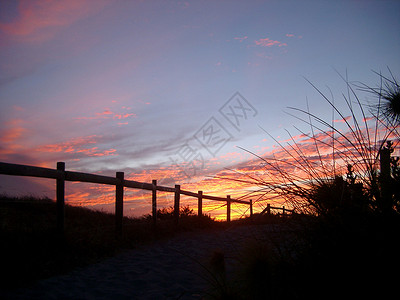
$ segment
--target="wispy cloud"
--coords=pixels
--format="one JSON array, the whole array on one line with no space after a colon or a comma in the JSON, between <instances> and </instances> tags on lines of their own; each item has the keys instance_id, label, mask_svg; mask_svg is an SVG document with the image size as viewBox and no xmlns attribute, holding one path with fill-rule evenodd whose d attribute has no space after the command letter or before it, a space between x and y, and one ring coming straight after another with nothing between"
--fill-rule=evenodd
<instances>
[{"instance_id":1,"label":"wispy cloud","mask_svg":"<svg viewBox=\"0 0 400 300\"><path fill-rule=\"evenodd\" d=\"M24 127L23 120L19 119L12 119L2 124L2 129L0 129L0 158L3 159L7 158L9 154L12 154L19 151L23 148L23 136L27 133L27 129Z\"/></svg>"},{"instance_id":2,"label":"wispy cloud","mask_svg":"<svg viewBox=\"0 0 400 300\"><path fill-rule=\"evenodd\" d=\"M13 119L3 124L3 128L0 132L0 142L3 143L9 143L13 142L22 136L25 131L26 133L26 129L22 126L23 122L21 119Z\"/></svg>"},{"instance_id":3,"label":"wispy cloud","mask_svg":"<svg viewBox=\"0 0 400 300\"><path fill-rule=\"evenodd\" d=\"M111 111L110 109L106 109L101 112L96 113L92 116L88 116L76 117L75 120L97 120L101 119L108 120L122 120L130 118L135 118L136 114L135 113L127 112L132 108L123 106L121 111L117 112ZM121 125L128 124L128 122L120 122L117 124Z\"/></svg>"},{"instance_id":4,"label":"wispy cloud","mask_svg":"<svg viewBox=\"0 0 400 300\"><path fill-rule=\"evenodd\" d=\"M289 33L285 35L287 36L286 37L290 38L294 38L301 39L304 37L300 35L297 35Z\"/></svg>"},{"instance_id":5,"label":"wispy cloud","mask_svg":"<svg viewBox=\"0 0 400 300\"><path fill-rule=\"evenodd\" d=\"M255 44L258 46L266 47L279 46L277 47L287 46L287 44L276 40L274 40L267 38L262 38L260 39L255 41Z\"/></svg>"},{"instance_id":6,"label":"wispy cloud","mask_svg":"<svg viewBox=\"0 0 400 300\"><path fill-rule=\"evenodd\" d=\"M248 38L248 36L243 36L245 37L234 37L234 40L239 40L237 41L242 42Z\"/></svg>"},{"instance_id":7,"label":"wispy cloud","mask_svg":"<svg viewBox=\"0 0 400 300\"><path fill-rule=\"evenodd\" d=\"M102 0L93 2L76 0L55 1L51 0L37 0L35 1L20 1L18 7L18 16L12 22L0 24L0 30L10 36L16 38L21 41L43 41L52 38L62 27L70 25L78 20L98 12L110 1L104 1Z\"/></svg>"},{"instance_id":8,"label":"wispy cloud","mask_svg":"<svg viewBox=\"0 0 400 300\"><path fill-rule=\"evenodd\" d=\"M137 116L133 113L127 113L125 114L116 114L112 117L115 119L125 119L130 117L134 117Z\"/></svg>"},{"instance_id":9,"label":"wispy cloud","mask_svg":"<svg viewBox=\"0 0 400 300\"><path fill-rule=\"evenodd\" d=\"M75 138L65 142L40 146L36 151L51 153L76 154L78 159L82 156L107 156L116 154L116 149L112 149L102 150L98 148L100 147L94 145L99 143L99 139L101 139L101 136L93 135L90 136Z\"/></svg>"},{"instance_id":10,"label":"wispy cloud","mask_svg":"<svg viewBox=\"0 0 400 300\"><path fill-rule=\"evenodd\" d=\"M347 122L351 120L351 116L346 116L348 117L345 117L341 119L337 119L333 120L333 122L338 123L343 123Z\"/></svg>"},{"instance_id":11,"label":"wispy cloud","mask_svg":"<svg viewBox=\"0 0 400 300\"><path fill-rule=\"evenodd\" d=\"M100 116L103 115L112 115L113 114L110 110L106 110L101 113L99 113L95 114Z\"/></svg>"}]
</instances>

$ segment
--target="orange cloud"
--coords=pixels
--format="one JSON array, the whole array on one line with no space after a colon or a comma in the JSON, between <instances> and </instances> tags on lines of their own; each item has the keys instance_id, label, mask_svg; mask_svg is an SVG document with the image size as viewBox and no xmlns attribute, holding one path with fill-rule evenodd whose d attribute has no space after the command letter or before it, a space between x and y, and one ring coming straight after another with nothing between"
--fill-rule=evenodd
<instances>
[{"instance_id":1,"label":"orange cloud","mask_svg":"<svg viewBox=\"0 0 400 300\"><path fill-rule=\"evenodd\" d=\"M96 139L97 135L93 135L91 136L76 138L75 138L67 142L65 142L57 144L52 144L43 146L38 149L39 151L50 152L75 152L77 147L81 147L88 144L92 144L97 143Z\"/></svg>"},{"instance_id":2,"label":"orange cloud","mask_svg":"<svg viewBox=\"0 0 400 300\"><path fill-rule=\"evenodd\" d=\"M106 110L101 113L98 113L96 114L100 116L101 115L112 115L113 114L110 110Z\"/></svg>"},{"instance_id":3,"label":"orange cloud","mask_svg":"<svg viewBox=\"0 0 400 300\"><path fill-rule=\"evenodd\" d=\"M96 135L91 136L75 138L69 141L60 143L47 145L39 147L37 150L38 151L53 153L78 153L83 154L86 156L101 156L116 155L116 149L101 150L97 147L87 147L91 144L96 144L101 137Z\"/></svg>"},{"instance_id":4,"label":"orange cloud","mask_svg":"<svg viewBox=\"0 0 400 300\"><path fill-rule=\"evenodd\" d=\"M9 121L2 124L3 129L0 129L0 155L6 155L11 154L23 148L22 144L24 135L28 131L23 125L23 121L19 119L14 119Z\"/></svg>"},{"instance_id":5,"label":"orange cloud","mask_svg":"<svg viewBox=\"0 0 400 300\"><path fill-rule=\"evenodd\" d=\"M137 116L136 115L135 113L116 113L108 109L107 109L100 113L95 113L95 116L83 117L74 118L77 120L88 120L107 119L116 119L118 120L125 119L133 117L133 118ZM129 109L131 108L123 106L125 107L122 107L123 110L131 110ZM120 125L126 123L117 123Z\"/></svg>"},{"instance_id":6,"label":"orange cloud","mask_svg":"<svg viewBox=\"0 0 400 300\"><path fill-rule=\"evenodd\" d=\"M137 116L133 113L128 113L126 114L116 114L112 117L115 119L124 119L129 117L133 117Z\"/></svg>"},{"instance_id":7,"label":"orange cloud","mask_svg":"<svg viewBox=\"0 0 400 300\"><path fill-rule=\"evenodd\" d=\"M25 131L26 133L26 129L22 126L23 121L19 119L15 119L7 122L3 125L5 129L1 130L0 133L0 141L3 143L9 143L13 142L22 136Z\"/></svg>"},{"instance_id":8,"label":"orange cloud","mask_svg":"<svg viewBox=\"0 0 400 300\"><path fill-rule=\"evenodd\" d=\"M91 147L93 148L89 148L77 150L73 151L77 153L82 153L88 156L98 156L96 157L103 156L114 155L116 151L116 149L105 150L103 151L99 151L98 147Z\"/></svg>"}]
</instances>

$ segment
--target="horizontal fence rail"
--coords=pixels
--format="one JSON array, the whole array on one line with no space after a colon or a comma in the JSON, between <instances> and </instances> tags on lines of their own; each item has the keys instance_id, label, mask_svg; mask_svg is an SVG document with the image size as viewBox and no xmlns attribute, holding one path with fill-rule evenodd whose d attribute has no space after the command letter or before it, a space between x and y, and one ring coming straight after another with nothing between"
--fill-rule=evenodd
<instances>
[{"instance_id":1,"label":"horizontal fence rail","mask_svg":"<svg viewBox=\"0 0 400 300\"><path fill-rule=\"evenodd\" d=\"M259 214L261 215L265 214L270 215L271 213L271 209L277 210L281 210L283 215L286 213L291 212L289 213L294 213L294 209L288 209L284 207L286 206L280 207L274 207L269 204L267 204L267 207Z\"/></svg>"},{"instance_id":2,"label":"horizontal fence rail","mask_svg":"<svg viewBox=\"0 0 400 300\"><path fill-rule=\"evenodd\" d=\"M60 232L64 232L64 209L65 181L85 182L112 185L116 186L116 199L115 204L116 226L117 232L122 232L123 206L123 188L129 188L140 189L152 191L152 212L154 225L156 223L157 215L156 192L158 191L175 193L174 202L174 216L177 223L179 216L179 210L180 194L197 198L198 200L198 215L202 216L202 203L203 199L209 200L226 202L227 206L227 222L230 222L231 208L231 203L238 203L250 206L250 215L252 215L252 200L248 201L233 199L228 195L227 197L221 197L203 194L202 190L195 193L190 191L182 190L178 184L173 187L169 187L157 185L157 181L153 179L152 183L146 183L129 180L124 179L124 172L116 172L116 177L112 177L88 173L70 171L66 171L64 162L57 162L57 169L53 169L40 167L0 162L0 174L8 175L36 177L56 179L57 225ZM270 213L270 209L283 209L283 214L285 213L285 208L270 207L269 203L266 209L262 213ZM293 210L286 210L288 212L293 212Z\"/></svg>"},{"instance_id":3,"label":"horizontal fence rail","mask_svg":"<svg viewBox=\"0 0 400 300\"><path fill-rule=\"evenodd\" d=\"M0 174L11 175L23 176L40 177L53 179L57 179L61 177L63 175L58 170L40 167L29 166L16 164L6 163L0 162Z\"/></svg>"}]
</instances>

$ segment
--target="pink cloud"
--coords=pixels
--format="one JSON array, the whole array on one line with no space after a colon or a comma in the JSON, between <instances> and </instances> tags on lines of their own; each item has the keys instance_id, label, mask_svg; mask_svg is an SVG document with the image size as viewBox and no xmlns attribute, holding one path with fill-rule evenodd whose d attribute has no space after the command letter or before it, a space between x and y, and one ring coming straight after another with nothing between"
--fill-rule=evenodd
<instances>
[{"instance_id":1,"label":"pink cloud","mask_svg":"<svg viewBox=\"0 0 400 300\"><path fill-rule=\"evenodd\" d=\"M297 36L294 34L286 34L286 37L293 38L301 39L304 37L300 35Z\"/></svg>"},{"instance_id":2,"label":"pink cloud","mask_svg":"<svg viewBox=\"0 0 400 300\"><path fill-rule=\"evenodd\" d=\"M80 148L85 146L88 144L96 144L98 136L94 135L90 136L84 137L81 137L72 139L66 142L51 144L39 147L38 151L49 152L64 152L68 153L75 152L79 152Z\"/></svg>"},{"instance_id":3,"label":"pink cloud","mask_svg":"<svg viewBox=\"0 0 400 300\"><path fill-rule=\"evenodd\" d=\"M336 123L345 123L347 121L351 120L351 116L348 116L342 119L340 119L332 120Z\"/></svg>"},{"instance_id":4,"label":"pink cloud","mask_svg":"<svg viewBox=\"0 0 400 300\"><path fill-rule=\"evenodd\" d=\"M96 13L106 5L107 1L102 0L93 2L89 1L73 0L55 1L57 0L36 0L32 1L20 1L18 7L18 15L11 23L0 23L0 30L9 35L24 41L43 41L52 38L58 31L62 27L67 26L89 15Z\"/></svg>"},{"instance_id":5,"label":"pink cloud","mask_svg":"<svg viewBox=\"0 0 400 300\"><path fill-rule=\"evenodd\" d=\"M38 148L37 147L37 151L45 152L50 153L60 153L79 154L83 154L86 156L102 156L113 155L116 153L116 149L100 150L97 146L91 147L92 144L97 144L99 139L101 139L101 136L91 135L92 136L81 137L72 139L68 141L60 143L45 145Z\"/></svg>"},{"instance_id":6,"label":"pink cloud","mask_svg":"<svg viewBox=\"0 0 400 300\"><path fill-rule=\"evenodd\" d=\"M242 42L248 38L249 37L246 36L242 37L234 37L234 40L239 40L237 41Z\"/></svg>"},{"instance_id":7,"label":"pink cloud","mask_svg":"<svg viewBox=\"0 0 400 300\"><path fill-rule=\"evenodd\" d=\"M92 156L96 157L113 155L116 153L116 149L112 149L101 151L99 151L98 147L92 147L94 148L82 149L75 152L79 153L83 153L88 156Z\"/></svg>"},{"instance_id":8,"label":"pink cloud","mask_svg":"<svg viewBox=\"0 0 400 300\"><path fill-rule=\"evenodd\" d=\"M7 159L7 155L12 154L19 151L24 148L24 139L28 130L23 126L23 120L19 119L13 119L0 125L3 127L0 129L0 159Z\"/></svg>"},{"instance_id":9,"label":"pink cloud","mask_svg":"<svg viewBox=\"0 0 400 300\"><path fill-rule=\"evenodd\" d=\"M133 113L128 113L124 114L114 114L113 119L123 119L131 117L135 117L136 115Z\"/></svg>"},{"instance_id":10,"label":"pink cloud","mask_svg":"<svg viewBox=\"0 0 400 300\"><path fill-rule=\"evenodd\" d=\"M97 113L97 115L109 115L113 114L110 110L106 110L101 113Z\"/></svg>"},{"instance_id":11,"label":"pink cloud","mask_svg":"<svg viewBox=\"0 0 400 300\"><path fill-rule=\"evenodd\" d=\"M7 122L3 125L4 129L0 131L0 139L1 143L9 143L13 142L22 136L25 131L26 133L26 129L22 126L23 121L19 119L14 119Z\"/></svg>"},{"instance_id":12,"label":"pink cloud","mask_svg":"<svg viewBox=\"0 0 400 300\"><path fill-rule=\"evenodd\" d=\"M260 39L255 41L255 44L259 46L266 47L279 46L277 47L287 46L287 44L276 40L272 40L268 38L263 38L265 39Z\"/></svg>"},{"instance_id":13,"label":"pink cloud","mask_svg":"<svg viewBox=\"0 0 400 300\"><path fill-rule=\"evenodd\" d=\"M105 109L103 112L99 113L95 113L95 116L83 117L78 117L74 119L81 120L88 120L107 119L115 119L119 120L133 117L137 117L135 113L116 113L108 109ZM122 107L124 111L125 110L130 110L130 108L128 107Z\"/></svg>"},{"instance_id":14,"label":"pink cloud","mask_svg":"<svg viewBox=\"0 0 400 300\"><path fill-rule=\"evenodd\" d=\"M371 116L373 117L369 117L363 118L363 122L367 122L373 120L375 120L375 117Z\"/></svg>"},{"instance_id":15,"label":"pink cloud","mask_svg":"<svg viewBox=\"0 0 400 300\"><path fill-rule=\"evenodd\" d=\"M128 114L124 114L123 117L124 119L129 117L133 117L137 116L133 113L126 113Z\"/></svg>"}]
</instances>

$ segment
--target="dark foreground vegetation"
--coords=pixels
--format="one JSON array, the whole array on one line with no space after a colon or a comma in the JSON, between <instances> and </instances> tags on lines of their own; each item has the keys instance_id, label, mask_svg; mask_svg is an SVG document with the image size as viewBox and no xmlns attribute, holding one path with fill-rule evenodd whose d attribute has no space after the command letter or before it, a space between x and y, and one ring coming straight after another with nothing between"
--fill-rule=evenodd
<instances>
[{"instance_id":1,"label":"dark foreground vegetation","mask_svg":"<svg viewBox=\"0 0 400 300\"><path fill-rule=\"evenodd\" d=\"M153 226L151 217L147 216L140 218L124 218L122 236L117 235L115 229L115 218L113 214L92 210L85 208L66 205L65 214L65 237L60 237L56 230L56 203L48 198L20 197L16 198L0 196L0 261L2 276L0 283L1 288L14 288L30 284L36 280L64 273L80 266L88 265L126 250L157 240L170 237L178 232L208 228L218 228L224 226L221 222L216 222L208 216L198 217L187 207L182 207L179 226L175 226L172 210L168 209L159 210L157 227Z\"/></svg>"},{"instance_id":2,"label":"dark foreground vegetation","mask_svg":"<svg viewBox=\"0 0 400 300\"><path fill-rule=\"evenodd\" d=\"M400 245L399 240L400 220L398 216L383 217L382 215L367 214L317 217L298 216L291 219L287 219L284 225L286 229L278 234L269 236L267 241L255 241L247 246L243 252L239 254L240 261L238 272L227 282L220 281L212 298L217 299L387 299L398 294L400 262Z\"/></svg>"},{"instance_id":3,"label":"dark foreground vegetation","mask_svg":"<svg viewBox=\"0 0 400 300\"><path fill-rule=\"evenodd\" d=\"M214 291L209 295L211 299L289 299L351 296L373 296L380 297L392 293L398 284L398 272L400 268L400 245L398 235L400 228L400 219L398 215L385 216L381 214L369 213L350 214L338 213L319 217L302 215L297 215L282 217L272 215L268 216L255 215L253 219L237 220L230 225L262 224L271 223L285 228L267 237L248 244L238 256L240 261L236 274L217 274L221 271L225 272L222 255L222 267L215 271L210 267L214 277L219 279L214 284ZM49 199L25 198L7 198L3 197L0 202L1 238L1 251L0 255L3 278L0 289L11 289L28 285L40 279L68 272L77 267L91 264L129 249L157 240L170 237L179 232L223 228L227 226L225 222L216 222L208 217L198 218L187 206L181 210L182 216L177 227L174 222L173 209L163 209L159 211L159 221L155 229L152 224L152 218L148 216L141 218L125 218L123 235L119 238L115 233L115 215L79 207L66 206L66 229L64 238L60 238L56 233L55 203Z\"/></svg>"},{"instance_id":4,"label":"dark foreground vegetation","mask_svg":"<svg viewBox=\"0 0 400 300\"><path fill-rule=\"evenodd\" d=\"M343 121L343 128L337 128L334 119L326 120L307 109L290 108L292 115L308 127L307 131L295 127L297 132L312 142L304 145L289 134L291 142L284 144L276 140L284 155L262 157L247 150L258 158L264 167L264 176L243 174L243 181L261 187L250 196L265 199L277 196L296 208L297 212L303 212L309 216L292 223L294 230L280 234L278 240L253 245L243 260L242 273L232 286L234 290L224 289L221 297L245 299L317 299L348 298L385 299L398 296L400 261L400 162L397 151L400 141L400 84L389 70L389 77L378 73L380 83L375 88L362 84L353 84L343 77L347 92L342 95L347 111L339 110L333 95L328 97L310 82L335 115ZM366 95L370 99L366 105L361 101ZM365 92L362 96L357 95L359 91Z\"/></svg>"}]
</instances>

